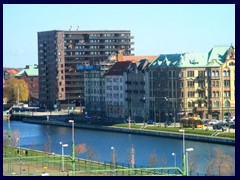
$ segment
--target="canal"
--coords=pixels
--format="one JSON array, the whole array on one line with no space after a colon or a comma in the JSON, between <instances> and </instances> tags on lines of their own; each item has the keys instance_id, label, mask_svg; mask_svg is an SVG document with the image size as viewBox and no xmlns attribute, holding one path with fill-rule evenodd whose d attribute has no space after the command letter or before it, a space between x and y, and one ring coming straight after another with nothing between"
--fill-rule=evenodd
<instances>
[{"instance_id":1,"label":"canal","mask_svg":"<svg viewBox=\"0 0 240 180\"><path fill-rule=\"evenodd\" d=\"M182 157L183 141L178 139L173 139L161 137L146 136L133 134L126 134L85 129L75 128L75 145L82 144L92 148L94 152L93 160L111 162L112 152L112 146L116 151L117 162L128 164L130 157L130 151L133 144L135 152L135 165L145 167L150 165L150 156L154 157L158 160L155 166L163 167L161 166L169 167L173 167L175 163L175 159L172 153L176 154L176 165L182 169ZM26 123L19 121L11 121L11 131L18 131L20 138L20 147L29 148L37 150L45 150L47 146L51 148L51 152L58 154L61 154L61 147L60 142L70 145L64 149L64 155L71 155L72 133L71 127L65 127ZM192 148L195 150L189 153L189 158L197 173L205 174L208 163L217 155L215 149L219 149L226 155L230 155L233 164L235 161L235 146L191 141L185 140L185 144L186 148ZM3 123L3 130L8 130L8 124L5 120ZM86 152L80 155L75 155L81 158L87 158L87 154Z\"/></svg>"}]
</instances>

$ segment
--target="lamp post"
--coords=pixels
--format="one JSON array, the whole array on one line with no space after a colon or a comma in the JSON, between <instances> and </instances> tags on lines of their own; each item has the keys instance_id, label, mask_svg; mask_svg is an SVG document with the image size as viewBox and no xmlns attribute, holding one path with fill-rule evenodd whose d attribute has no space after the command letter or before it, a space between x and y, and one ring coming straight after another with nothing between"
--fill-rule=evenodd
<instances>
[{"instance_id":1,"label":"lamp post","mask_svg":"<svg viewBox=\"0 0 240 180\"><path fill-rule=\"evenodd\" d=\"M115 170L115 166L116 162L115 163L116 159L115 155L116 157L115 153L115 149L112 145L111 150L112 148L112 161L113 167Z\"/></svg>"},{"instance_id":2,"label":"lamp post","mask_svg":"<svg viewBox=\"0 0 240 180\"><path fill-rule=\"evenodd\" d=\"M20 138L15 139L18 141L18 146L19 146L18 150L18 154L20 159L20 176L22 173L22 157L20 153Z\"/></svg>"},{"instance_id":3,"label":"lamp post","mask_svg":"<svg viewBox=\"0 0 240 180\"><path fill-rule=\"evenodd\" d=\"M68 144L63 144L61 141L60 143L62 147L62 172L64 172L64 147L68 147Z\"/></svg>"},{"instance_id":4,"label":"lamp post","mask_svg":"<svg viewBox=\"0 0 240 180\"><path fill-rule=\"evenodd\" d=\"M74 132L74 120L69 120L70 123L72 123L72 175L75 176L75 168L76 170L75 165L75 147Z\"/></svg>"},{"instance_id":5,"label":"lamp post","mask_svg":"<svg viewBox=\"0 0 240 180\"><path fill-rule=\"evenodd\" d=\"M8 136L8 143L10 147L11 145L11 134L10 121L10 117L8 117L8 134L7 132Z\"/></svg>"},{"instance_id":6,"label":"lamp post","mask_svg":"<svg viewBox=\"0 0 240 180\"><path fill-rule=\"evenodd\" d=\"M176 154L174 153L172 153L172 156L174 156L174 167L176 167Z\"/></svg>"},{"instance_id":7,"label":"lamp post","mask_svg":"<svg viewBox=\"0 0 240 180\"><path fill-rule=\"evenodd\" d=\"M186 163L187 171L186 169L187 173L187 176L189 176L189 169L188 156L188 152L190 152L194 150L193 148L190 148L186 149Z\"/></svg>"},{"instance_id":8,"label":"lamp post","mask_svg":"<svg viewBox=\"0 0 240 180\"><path fill-rule=\"evenodd\" d=\"M18 144L18 154L20 157L20 138L15 139L17 140Z\"/></svg>"},{"instance_id":9,"label":"lamp post","mask_svg":"<svg viewBox=\"0 0 240 180\"><path fill-rule=\"evenodd\" d=\"M183 154L182 159L183 157L182 162L183 170L183 174L186 175L186 166L185 161L186 163L186 158L185 143L185 130L183 129L181 129L178 131L183 133Z\"/></svg>"}]
</instances>

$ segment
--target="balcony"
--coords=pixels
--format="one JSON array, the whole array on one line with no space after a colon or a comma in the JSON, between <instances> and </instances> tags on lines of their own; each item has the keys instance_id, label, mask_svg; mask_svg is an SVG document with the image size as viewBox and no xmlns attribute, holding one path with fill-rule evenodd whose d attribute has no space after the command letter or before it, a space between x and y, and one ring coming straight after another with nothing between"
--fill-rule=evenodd
<instances>
[{"instance_id":1,"label":"balcony","mask_svg":"<svg viewBox=\"0 0 240 180\"><path fill-rule=\"evenodd\" d=\"M127 81L124 83L128 84L132 84L132 82L131 81Z\"/></svg>"},{"instance_id":2,"label":"balcony","mask_svg":"<svg viewBox=\"0 0 240 180\"><path fill-rule=\"evenodd\" d=\"M219 80L221 78L218 76L211 76L211 80Z\"/></svg>"},{"instance_id":3,"label":"balcony","mask_svg":"<svg viewBox=\"0 0 240 180\"><path fill-rule=\"evenodd\" d=\"M195 90L198 91L205 91L205 87L199 87Z\"/></svg>"},{"instance_id":4,"label":"balcony","mask_svg":"<svg viewBox=\"0 0 240 180\"><path fill-rule=\"evenodd\" d=\"M203 81L207 78L204 76L198 76L197 75L196 80L201 81Z\"/></svg>"}]
</instances>

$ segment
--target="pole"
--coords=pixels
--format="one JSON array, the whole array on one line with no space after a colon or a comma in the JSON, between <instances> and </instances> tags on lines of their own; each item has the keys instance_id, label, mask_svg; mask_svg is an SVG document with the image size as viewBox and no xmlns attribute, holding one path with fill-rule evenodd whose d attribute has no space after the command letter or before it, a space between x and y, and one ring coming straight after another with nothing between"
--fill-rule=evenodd
<instances>
[{"instance_id":1,"label":"pole","mask_svg":"<svg viewBox=\"0 0 240 180\"><path fill-rule=\"evenodd\" d=\"M62 172L64 172L64 148L62 144Z\"/></svg>"},{"instance_id":2,"label":"pole","mask_svg":"<svg viewBox=\"0 0 240 180\"><path fill-rule=\"evenodd\" d=\"M184 149L186 150L186 175L189 176L189 164L188 160L189 154L188 153L194 150L193 148Z\"/></svg>"},{"instance_id":3,"label":"pole","mask_svg":"<svg viewBox=\"0 0 240 180\"><path fill-rule=\"evenodd\" d=\"M183 175L186 175L186 157L185 142L185 130L183 129L178 130L181 132L183 132L183 156L182 159L183 157L182 161L183 173Z\"/></svg>"},{"instance_id":4,"label":"pole","mask_svg":"<svg viewBox=\"0 0 240 180\"><path fill-rule=\"evenodd\" d=\"M176 153L172 153L172 156L174 156L174 167L176 167Z\"/></svg>"},{"instance_id":5,"label":"pole","mask_svg":"<svg viewBox=\"0 0 240 180\"><path fill-rule=\"evenodd\" d=\"M68 98L68 120L69 118L69 96Z\"/></svg>"},{"instance_id":6,"label":"pole","mask_svg":"<svg viewBox=\"0 0 240 180\"><path fill-rule=\"evenodd\" d=\"M17 106L19 103L19 95L20 91L19 90L19 86L18 88L18 102Z\"/></svg>"},{"instance_id":7,"label":"pole","mask_svg":"<svg viewBox=\"0 0 240 180\"><path fill-rule=\"evenodd\" d=\"M133 144L132 143L131 156L131 162L132 168L134 168L135 160L135 152Z\"/></svg>"},{"instance_id":8,"label":"pole","mask_svg":"<svg viewBox=\"0 0 240 180\"><path fill-rule=\"evenodd\" d=\"M69 120L70 123L72 123L72 175L75 176L75 171L76 167L75 160L75 146L74 131L74 120Z\"/></svg>"},{"instance_id":9,"label":"pole","mask_svg":"<svg viewBox=\"0 0 240 180\"><path fill-rule=\"evenodd\" d=\"M115 169L115 148L113 147L111 147L112 151L112 157L113 169Z\"/></svg>"},{"instance_id":10,"label":"pole","mask_svg":"<svg viewBox=\"0 0 240 180\"><path fill-rule=\"evenodd\" d=\"M10 117L8 117L8 139L9 143L8 141L9 145L10 147L11 145L11 134L10 121Z\"/></svg>"},{"instance_id":11,"label":"pole","mask_svg":"<svg viewBox=\"0 0 240 180\"><path fill-rule=\"evenodd\" d=\"M189 171L188 168L189 170L188 165L188 152L186 152L186 168L187 176L189 176Z\"/></svg>"}]
</instances>

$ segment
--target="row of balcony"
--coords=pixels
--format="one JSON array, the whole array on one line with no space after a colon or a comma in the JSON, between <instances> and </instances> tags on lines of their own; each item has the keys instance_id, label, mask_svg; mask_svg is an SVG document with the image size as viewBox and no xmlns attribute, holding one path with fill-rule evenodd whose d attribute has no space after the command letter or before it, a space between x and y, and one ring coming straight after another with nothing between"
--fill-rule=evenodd
<instances>
[{"instance_id":1,"label":"row of balcony","mask_svg":"<svg viewBox=\"0 0 240 180\"><path fill-rule=\"evenodd\" d=\"M130 35L124 36L117 35L115 36L89 36L86 38L83 37L85 36L76 36L72 35L71 37L69 36L64 37L64 39L69 40L77 40L82 39L80 40L89 39L97 39L95 40L104 39L117 39L115 40L120 39L134 39L134 36L128 36Z\"/></svg>"},{"instance_id":2,"label":"row of balcony","mask_svg":"<svg viewBox=\"0 0 240 180\"><path fill-rule=\"evenodd\" d=\"M145 93L145 91L143 90L125 90L126 93Z\"/></svg>"},{"instance_id":3,"label":"row of balcony","mask_svg":"<svg viewBox=\"0 0 240 180\"><path fill-rule=\"evenodd\" d=\"M140 81L127 81L124 83L131 85L129 84L133 84L137 85L138 84L145 85L145 82L143 81L138 82Z\"/></svg>"}]
</instances>

